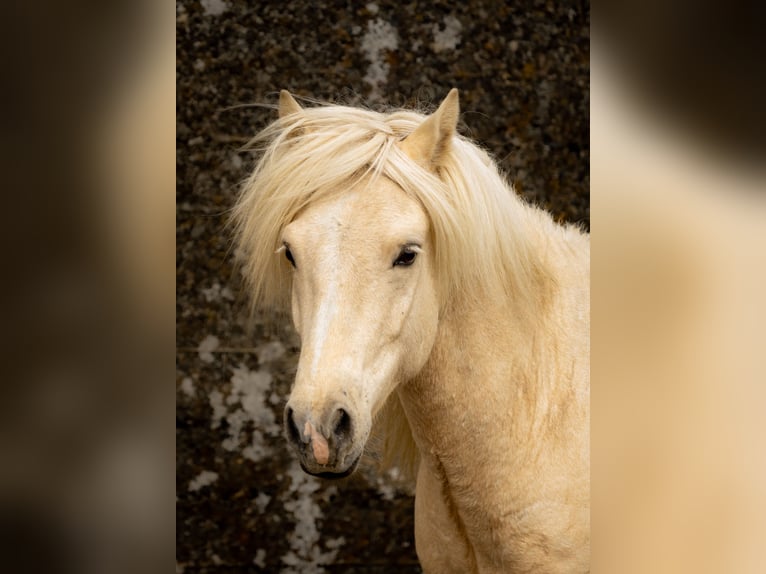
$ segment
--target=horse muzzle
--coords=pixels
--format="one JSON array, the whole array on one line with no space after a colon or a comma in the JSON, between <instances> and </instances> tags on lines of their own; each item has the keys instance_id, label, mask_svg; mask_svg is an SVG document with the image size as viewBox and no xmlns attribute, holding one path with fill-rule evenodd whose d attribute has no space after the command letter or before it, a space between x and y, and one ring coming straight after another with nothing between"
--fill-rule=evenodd
<instances>
[{"instance_id":1,"label":"horse muzzle","mask_svg":"<svg viewBox=\"0 0 766 574\"><path fill-rule=\"evenodd\" d=\"M336 404L319 412L313 412L288 403L284 417L285 431L288 440L299 456L301 466L306 473L325 478L340 478L350 475L355 470L361 456L363 445L357 448L354 438L356 427L348 410Z\"/></svg>"}]
</instances>

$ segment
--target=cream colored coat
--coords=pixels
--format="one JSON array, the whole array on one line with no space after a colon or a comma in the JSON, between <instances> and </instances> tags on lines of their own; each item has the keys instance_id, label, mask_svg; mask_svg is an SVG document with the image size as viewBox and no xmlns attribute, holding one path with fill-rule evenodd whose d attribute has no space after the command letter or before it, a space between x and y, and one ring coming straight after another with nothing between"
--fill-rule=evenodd
<instances>
[{"instance_id":1,"label":"cream colored coat","mask_svg":"<svg viewBox=\"0 0 766 574\"><path fill-rule=\"evenodd\" d=\"M287 297L302 348L296 380L285 414L286 432L306 472L331 477L353 472L375 424L387 430L387 454L403 465L412 460L417 476L415 511L417 553L425 572L588 572L589 561L589 239L576 229L557 226L546 213L524 204L510 192L487 155L455 133L460 107L455 89L429 118L405 112L386 115L340 107L301 109L287 92L281 92L280 119L260 137L269 143L234 212L245 272L256 301L277 305Z\"/></svg>"}]
</instances>

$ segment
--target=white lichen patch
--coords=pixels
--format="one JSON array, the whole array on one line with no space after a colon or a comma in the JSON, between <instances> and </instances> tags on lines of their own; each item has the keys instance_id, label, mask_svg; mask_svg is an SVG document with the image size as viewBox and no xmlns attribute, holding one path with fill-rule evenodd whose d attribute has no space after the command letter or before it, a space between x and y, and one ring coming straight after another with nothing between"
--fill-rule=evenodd
<instances>
[{"instance_id":1,"label":"white lichen patch","mask_svg":"<svg viewBox=\"0 0 766 574\"><path fill-rule=\"evenodd\" d=\"M461 37L462 25L459 19L453 15L447 15L444 20L444 29L442 30L438 24L434 24L433 29L434 40L432 45L434 52L438 53L448 50L454 50L461 41Z\"/></svg>"},{"instance_id":2,"label":"white lichen patch","mask_svg":"<svg viewBox=\"0 0 766 574\"><path fill-rule=\"evenodd\" d=\"M213 352L218 348L220 343L218 338L213 335L208 335L199 343L198 350L199 356L201 360L208 363L212 363L214 359Z\"/></svg>"},{"instance_id":3,"label":"white lichen patch","mask_svg":"<svg viewBox=\"0 0 766 574\"><path fill-rule=\"evenodd\" d=\"M398 47L398 36L396 28L381 18L368 22L367 30L361 41L361 50L365 57L370 63L364 79L372 88L369 99L374 100L380 97L380 87L386 83L390 66L385 59L385 50L395 51Z\"/></svg>"},{"instance_id":4,"label":"white lichen patch","mask_svg":"<svg viewBox=\"0 0 766 574\"><path fill-rule=\"evenodd\" d=\"M382 496L383 500L390 501L394 499L396 495L396 489L392 485L383 483L384 484L378 484L378 493Z\"/></svg>"},{"instance_id":5,"label":"white lichen patch","mask_svg":"<svg viewBox=\"0 0 766 574\"><path fill-rule=\"evenodd\" d=\"M396 467L392 467L383 474L380 474L375 477L375 480L378 492L384 500L389 501L393 500L396 496L398 492L397 483L401 482L400 473L399 469Z\"/></svg>"},{"instance_id":6,"label":"white lichen patch","mask_svg":"<svg viewBox=\"0 0 766 574\"><path fill-rule=\"evenodd\" d=\"M286 351L284 344L279 341L271 341L258 346L255 350L259 363L262 364L272 362L279 359L285 355Z\"/></svg>"},{"instance_id":7,"label":"white lichen patch","mask_svg":"<svg viewBox=\"0 0 766 574\"><path fill-rule=\"evenodd\" d=\"M218 282L214 282L212 286L208 288L202 288L201 291L207 303L208 302L219 302L223 300L234 301L234 295L229 287L222 287Z\"/></svg>"},{"instance_id":8,"label":"white lichen patch","mask_svg":"<svg viewBox=\"0 0 766 574\"><path fill-rule=\"evenodd\" d=\"M198 491L202 488L208 486L213 483L217 480L219 475L216 472L204 470L196 477L189 483L188 490L192 492Z\"/></svg>"},{"instance_id":9,"label":"white lichen patch","mask_svg":"<svg viewBox=\"0 0 766 574\"><path fill-rule=\"evenodd\" d=\"M287 566L282 570L282 574L320 574L326 571L322 566L332 563L337 555L339 549L346 541L341 537L324 541L327 551L323 552L319 544L321 537L317 525L317 520L323 517L322 510L314 499L314 495L320 487L319 480L305 473L296 462L293 462L287 472L291 482L289 493L290 498L284 505L285 510L293 515L296 522L295 528L288 536L291 550L280 559Z\"/></svg>"},{"instance_id":10,"label":"white lichen patch","mask_svg":"<svg viewBox=\"0 0 766 574\"><path fill-rule=\"evenodd\" d=\"M193 399L196 395L196 390L193 381L191 377L185 377L182 381L180 387L181 392L182 392L188 397Z\"/></svg>"},{"instance_id":11,"label":"white lichen patch","mask_svg":"<svg viewBox=\"0 0 766 574\"><path fill-rule=\"evenodd\" d=\"M263 549L258 549L255 558L253 559L253 563L260 568L265 568L266 566L265 557L266 559L266 551Z\"/></svg>"},{"instance_id":12,"label":"white lichen patch","mask_svg":"<svg viewBox=\"0 0 766 574\"><path fill-rule=\"evenodd\" d=\"M258 510L259 514L263 514L266 508L272 497L262 492L254 499L256 507Z\"/></svg>"},{"instance_id":13,"label":"white lichen patch","mask_svg":"<svg viewBox=\"0 0 766 574\"><path fill-rule=\"evenodd\" d=\"M213 390L209 396L209 404L213 410L213 414L210 428L215 429L219 427L221 421L228 411L223 401L223 396L221 392L217 390Z\"/></svg>"},{"instance_id":14,"label":"white lichen patch","mask_svg":"<svg viewBox=\"0 0 766 574\"><path fill-rule=\"evenodd\" d=\"M201 5L203 9L205 15L213 16L217 16L222 14L228 10L229 6L225 1L221 0L201 0Z\"/></svg>"},{"instance_id":15,"label":"white lichen patch","mask_svg":"<svg viewBox=\"0 0 766 574\"><path fill-rule=\"evenodd\" d=\"M222 447L230 452L241 448L243 456L255 462L260 461L271 453L266 438L280 435L281 430L270 404L272 376L269 372L261 370L252 371L243 365L233 369L230 393L225 398L220 391L215 390L210 393L210 404L213 410L211 428L218 428L225 418L227 425L227 438L222 441ZM253 425L252 438L248 441L246 429L249 423Z\"/></svg>"}]
</instances>

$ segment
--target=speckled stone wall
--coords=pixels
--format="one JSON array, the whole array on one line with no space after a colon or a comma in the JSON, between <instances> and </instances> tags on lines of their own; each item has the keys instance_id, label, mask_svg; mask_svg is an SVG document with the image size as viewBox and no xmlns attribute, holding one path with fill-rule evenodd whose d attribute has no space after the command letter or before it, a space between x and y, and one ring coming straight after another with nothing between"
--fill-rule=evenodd
<instances>
[{"instance_id":1,"label":"speckled stone wall","mask_svg":"<svg viewBox=\"0 0 766 574\"><path fill-rule=\"evenodd\" d=\"M301 473L280 434L282 411L295 370L299 347L290 325L274 324L266 312L246 326L243 295L231 259L225 212L232 206L238 185L252 165L252 158L237 148L275 117L273 109L246 104L274 104L282 87L303 97L371 106L413 106L432 110L453 86L460 89L463 132L490 150L521 195L551 211L556 218L589 227L589 3L522 0L518 2L309 2L182 0L177 3L177 572L283 572L419 572L413 541L412 500L392 476L377 477L370 468L342 482L326 483Z\"/></svg>"}]
</instances>

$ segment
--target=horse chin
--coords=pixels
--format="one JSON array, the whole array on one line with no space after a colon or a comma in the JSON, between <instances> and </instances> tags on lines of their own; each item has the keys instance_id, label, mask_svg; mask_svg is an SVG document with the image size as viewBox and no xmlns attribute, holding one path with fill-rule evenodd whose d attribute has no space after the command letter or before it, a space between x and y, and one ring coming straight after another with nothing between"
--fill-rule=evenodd
<instances>
[{"instance_id":1,"label":"horse chin","mask_svg":"<svg viewBox=\"0 0 766 574\"><path fill-rule=\"evenodd\" d=\"M324 471L318 472L310 470L306 467L301 460L301 467L305 473L321 478L333 480L348 477L356 470L361 457L360 454L345 470L338 472L330 472Z\"/></svg>"}]
</instances>

